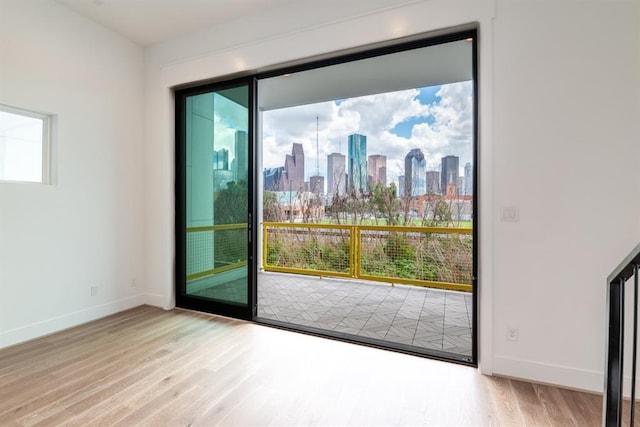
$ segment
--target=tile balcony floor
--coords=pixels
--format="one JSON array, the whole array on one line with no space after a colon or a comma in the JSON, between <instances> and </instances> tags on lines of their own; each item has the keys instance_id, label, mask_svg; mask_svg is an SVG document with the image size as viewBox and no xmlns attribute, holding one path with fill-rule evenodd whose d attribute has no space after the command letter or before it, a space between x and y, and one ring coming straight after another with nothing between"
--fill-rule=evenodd
<instances>
[{"instance_id":1,"label":"tile balcony floor","mask_svg":"<svg viewBox=\"0 0 640 427\"><path fill-rule=\"evenodd\" d=\"M258 317L273 320L347 334L418 347L419 349L436 350L463 356L472 356L472 293L400 285L345 279L323 278L293 274L262 272L258 274Z\"/></svg>"}]
</instances>

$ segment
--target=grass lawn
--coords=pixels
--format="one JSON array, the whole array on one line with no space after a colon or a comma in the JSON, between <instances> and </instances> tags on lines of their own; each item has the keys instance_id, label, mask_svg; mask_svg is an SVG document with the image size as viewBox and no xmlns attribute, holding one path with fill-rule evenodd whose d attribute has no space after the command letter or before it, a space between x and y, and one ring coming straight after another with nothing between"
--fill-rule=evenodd
<instances>
[{"instance_id":1,"label":"grass lawn","mask_svg":"<svg viewBox=\"0 0 640 427\"><path fill-rule=\"evenodd\" d=\"M464 228L470 229L473 228L473 221L429 221L427 227L441 227ZM385 218L366 218L358 221L357 225L387 225ZM422 220L414 219L416 220L410 220L407 226L422 226ZM337 222L331 218L325 218L320 222L323 224L336 224ZM344 225L351 225L353 223L351 218L347 218L345 221L340 223Z\"/></svg>"}]
</instances>

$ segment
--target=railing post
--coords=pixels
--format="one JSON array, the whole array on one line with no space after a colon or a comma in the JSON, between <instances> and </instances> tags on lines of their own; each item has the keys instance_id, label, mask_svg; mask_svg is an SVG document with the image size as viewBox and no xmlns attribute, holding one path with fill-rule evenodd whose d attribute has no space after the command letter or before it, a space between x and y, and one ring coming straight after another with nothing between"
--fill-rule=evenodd
<instances>
[{"instance_id":1,"label":"railing post","mask_svg":"<svg viewBox=\"0 0 640 427\"><path fill-rule=\"evenodd\" d=\"M267 264L267 259L268 241L267 226L265 222L262 223L263 230L262 253L263 257L262 262L263 265L263 269L266 270Z\"/></svg>"},{"instance_id":2,"label":"railing post","mask_svg":"<svg viewBox=\"0 0 640 427\"><path fill-rule=\"evenodd\" d=\"M604 403L603 414L603 426L608 427L616 427L621 425L622 418L623 386L624 311L624 286L625 280L621 278L608 284L607 307L608 330L607 349L607 356L605 378Z\"/></svg>"},{"instance_id":3,"label":"railing post","mask_svg":"<svg viewBox=\"0 0 640 427\"><path fill-rule=\"evenodd\" d=\"M625 282L634 276L632 346L631 393L629 425L633 425L635 414L636 375L637 353L638 305L638 288L640 260L640 244L638 244L611 273L607 279L607 334L602 425L606 427L615 426L621 426L622 420L624 371L623 373L624 344L625 334L624 327L625 315L624 311L625 297Z\"/></svg>"},{"instance_id":4,"label":"railing post","mask_svg":"<svg viewBox=\"0 0 640 427\"><path fill-rule=\"evenodd\" d=\"M630 408L630 418L629 425L634 426L635 408L636 382L637 350L637 334L638 312L638 264L633 264L634 286L634 293L633 316L633 332L632 355L631 395Z\"/></svg>"},{"instance_id":5,"label":"railing post","mask_svg":"<svg viewBox=\"0 0 640 427\"><path fill-rule=\"evenodd\" d=\"M357 227L352 225L350 228L350 254L351 258L350 262L351 266L351 277L356 278L358 274L358 267L357 265L358 261L358 257L357 253L358 249L358 243L359 235L358 237Z\"/></svg>"}]
</instances>

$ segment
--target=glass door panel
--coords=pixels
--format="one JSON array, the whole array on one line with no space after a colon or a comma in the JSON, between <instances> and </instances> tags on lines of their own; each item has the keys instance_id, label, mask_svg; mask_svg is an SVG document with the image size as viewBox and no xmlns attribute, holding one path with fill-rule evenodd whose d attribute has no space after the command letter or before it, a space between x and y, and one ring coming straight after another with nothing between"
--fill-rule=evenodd
<instances>
[{"instance_id":1,"label":"glass door panel","mask_svg":"<svg viewBox=\"0 0 640 427\"><path fill-rule=\"evenodd\" d=\"M177 171L177 219L178 277L177 302L179 306L248 318L251 314L251 271L252 249L249 241L252 228L250 211L252 190L250 147L251 122L250 99L251 85L246 83L198 93L177 92L177 134L176 156L178 160Z\"/></svg>"}]
</instances>

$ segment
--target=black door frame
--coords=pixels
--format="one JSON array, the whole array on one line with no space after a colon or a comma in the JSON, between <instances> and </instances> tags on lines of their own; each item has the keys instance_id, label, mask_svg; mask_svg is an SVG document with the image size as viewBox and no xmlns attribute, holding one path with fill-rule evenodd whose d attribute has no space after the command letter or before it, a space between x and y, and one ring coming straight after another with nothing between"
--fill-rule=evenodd
<instances>
[{"instance_id":1,"label":"black door frame","mask_svg":"<svg viewBox=\"0 0 640 427\"><path fill-rule=\"evenodd\" d=\"M184 223L183 212L178 208L184 205L184 191L180 192L178 176L180 162L179 155L179 139L180 129L184 127L183 119L179 116L179 96L191 95L218 89L223 89L241 82L251 81L250 90L250 130L248 138L250 142L250 186L251 197L250 216L250 257L253 261L249 263L250 311L239 313L233 310L221 310L216 313L304 332L326 336L332 336L341 339L469 365L478 366L478 347L479 303L478 299L479 235L479 216L478 201L480 197L479 172L479 119L478 28L454 30L450 33L438 35L426 35L422 38L410 37L408 41L390 41L378 46L354 48L351 53L327 57L306 62L297 61L290 65L276 66L248 77L220 82L176 91L176 268L176 301L178 306L211 312L196 302L185 305L185 300L179 297L179 279L185 272L183 259L181 264L178 254L184 250L184 234L178 225ZM257 230L258 224L255 215L257 204L257 196L259 189L255 188L256 179L255 160L256 150L257 80L369 58L461 40L470 40L472 44L473 108L473 187L474 195L472 204L473 216L472 305L473 309L472 328L472 355L470 359L450 356L443 352L416 351L401 345L382 345L364 340L355 340L351 337L329 331L320 332L300 325L282 324L278 322L267 322L257 318Z\"/></svg>"},{"instance_id":2,"label":"black door frame","mask_svg":"<svg viewBox=\"0 0 640 427\"><path fill-rule=\"evenodd\" d=\"M175 240L176 257L175 278L176 304L179 307L248 320L252 320L255 316L257 307L256 303L257 299L257 254L256 250L257 228L255 211L257 204L255 160L256 150L255 138L256 132L256 94L257 82L254 77L246 77L236 79L176 90L175 95ZM233 304L186 295L186 152L186 125L185 118L187 97L217 91L234 88L241 86L248 86L248 127L247 131L248 153L248 174L247 181L249 198L248 202L248 225L247 284L248 300L246 306Z\"/></svg>"}]
</instances>

